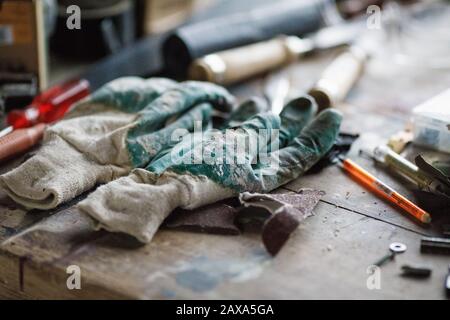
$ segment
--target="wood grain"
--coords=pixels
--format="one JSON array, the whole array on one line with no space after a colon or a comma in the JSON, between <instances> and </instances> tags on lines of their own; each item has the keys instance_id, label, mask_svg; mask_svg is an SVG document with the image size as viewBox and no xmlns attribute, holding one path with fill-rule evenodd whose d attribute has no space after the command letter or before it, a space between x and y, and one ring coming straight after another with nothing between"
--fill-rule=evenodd
<instances>
[{"instance_id":1,"label":"wood grain","mask_svg":"<svg viewBox=\"0 0 450 320\"><path fill-rule=\"evenodd\" d=\"M318 174L309 174L287 185L276 192L297 191L304 186L325 190L327 194L315 210L315 215L304 222L276 257L272 257L265 252L258 232L245 231L241 236L213 235L161 230L150 244L142 245L127 236L94 230L92 221L73 206L79 199L52 211L25 211L0 194L0 298L131 298L146 299L202 298L309 299L314 298L444 299L442 282L448 266L448 257L436 255L421 255L419 249L421 234L436 234L436 228L425 229L391 206L367 192L336 167L330 167ZM443 89L450 80L449 74L431 71L407 77L393 70L379 70L379 62L371 64L348 98L347 104L339 106L345 117L342 130L363 133L349 156L414 201L411 186L392 176L368 160L358 156L358 148L385 141L393 133L401 129L408 118L412 106ZM293 91L302 92L312 85L325 65L334 58L335 53L319 54L285 70L291 80ZM367 267L387 252L388 244L398 240L408 246L409 250L381 268L381 290L367 290ZM402 263L427 265L433 268L432 276L425 280L411 280L399 276ZM265 79L258 79L231 89L241 100L251 95L261 95ZM79 266L82 273L82 290L68 290L66 285L67 275L66 268L71 265ZM21 162L17 160L0 169L3 173Z\"/></svg>"}]
</instances>

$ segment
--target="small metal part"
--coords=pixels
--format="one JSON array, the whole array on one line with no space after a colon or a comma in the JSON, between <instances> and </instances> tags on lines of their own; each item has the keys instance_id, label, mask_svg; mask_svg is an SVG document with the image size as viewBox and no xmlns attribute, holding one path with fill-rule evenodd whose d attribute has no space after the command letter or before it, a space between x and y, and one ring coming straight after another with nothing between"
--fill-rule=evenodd
<instances>
[{"instance_id":1,"label":"small metal part","mask_svg":"<svg viewBox=\"0 0 450 320\"><path fill-rule=\"evenodd\" d=\"M430 268L407 265L404 265L401 267L402 271L402 276L408 277L421 278L427 278L431 275L432 271Z\"/></svg>"},{"instance_id":2,"label":"small metal part","mask_svg":"<svg viewBox=\"0 0 450 320\"><path fill-rule=\"evenodd\" d=\"M394 259L396 254L405 252L407 250L407 246L405 244L397 242L395 242L390 244L389 249L389 253L384 256L374 263L374 265L380 267L387 262Z\"/></svg>"},{"instance_id":3,"label":"small metal part","mask_svg":"<svg viewBox=\"0 0 450 320\"><path fill-rule=\"evenodd\" d=\"M387 167L416 184L419 189L425 191L445 196L448 196L443 191L447 188L439 181L418 168L415 164L409 161L405 158L395 152L390 147L383 145L379 145L373 151L373 158L376 162L384 164Z\"/></svg>"},{"instance_id":4,"label":"small metal part","mask_svg":"<svg viewBox=\"0 0 450 320\"><path fill-rule=\"evenodd\" d=\"M450 254L450 238L427 237L422 237L421 242L421 252L426 253L435 253Z\"/></svg>"},{"instance_id":5,"label":"small metal part","mask_svg":"<svg viewBox=\"0 0 450 320\"><path fill-rule=\"evenodd\" d=\"M210 68L211 72L211 73L210 77L214 77L214 81L212 82L222 83L223 81L224 74L226 71L226 64L224 60L219 55L215 54L210 54L204 57L204 64Z\"/></svg>"},{"instance_id":6,"label":"small metal part","mask_svg":"<svg viewBox=\"0 0 450 320\"><path fill-rule=\"evenodd\" d=\"M380 267L386 263L386 262L394 259L395 255L395 253L391 251L390 252L375 262L374 265Z\"/></svg>"},{"instance_id":7,"label":"small metal part","mask_svg":"<svg viewBox=\"0 0 450 320\"><path fill-rule=\"evenodd\" d=\"M407 246L405 244L397 242L395 242L390 244L389 249L393 252L398 253L402 253L406 251L407 250Z\"/></svg>"}]
</instances>

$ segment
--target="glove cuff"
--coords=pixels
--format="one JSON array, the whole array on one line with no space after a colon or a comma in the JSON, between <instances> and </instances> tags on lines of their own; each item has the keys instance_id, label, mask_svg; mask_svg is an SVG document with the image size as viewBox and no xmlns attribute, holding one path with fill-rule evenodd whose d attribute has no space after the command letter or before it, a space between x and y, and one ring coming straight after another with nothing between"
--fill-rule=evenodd
<instances>
[{"instance_id":1,"label":"glove cuff","mask_svg":"<svg viewBox=\"0 0 450 320\"><path fill-rule=\"evenodd\" d=\"M37 154L15 169L1 176L0 177L0 185L9 196L15 201L28 208L47 209L53 208L66 201L70 200L83 192L88 190L95 186L97 182L107 182L112 180L116 176L124 175L127 171L118 167L100 165L94 161L88 158L73 147L56 134L52 134L38 152Z\"/></svg>"},{"instance_id":2,"label":"glove cuff","mask_svg":"<svg viewBox=\"0 0 450 320\"><path fill-rule=\"evenodd\" d=\"M224 199L234 195L234 191L224 188L205 177L195 177L188 174L180 175L170 172L165 172L160 176L143 169L136 169L128 176L119 179L100 187L86 199L79 203L78 207L93 218L98 221L98 227L115 232L122 232L133 236L143 243L149 243L159 227L171 212L176 208L192 209Z\"/></svg>"}]
</instances>

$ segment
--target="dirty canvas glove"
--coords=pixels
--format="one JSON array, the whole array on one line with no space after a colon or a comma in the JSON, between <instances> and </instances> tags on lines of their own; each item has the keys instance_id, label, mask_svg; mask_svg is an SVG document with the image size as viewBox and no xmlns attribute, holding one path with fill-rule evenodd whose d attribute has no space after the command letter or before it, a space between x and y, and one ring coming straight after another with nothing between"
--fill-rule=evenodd
<instances>
[{"instance_id":1,"label":"dirty canvas glove","mask_svg":"<svg viewBox=\"0 0 450 320\"><path fill-rule=\"evenodd\" d=\"M121 178L99 188L79 205L80 209L98 221L98 226L107 230L123 232L131 235L143 242L149 242L163 221L175 208L194 209L224 199L235 196L242 192L268 192L298 177L311 167L328 152L337 137L341 120L341 114L334 110L327 110L318 115L311 123L307 124L313 117L317 107L314 101L308 97L301 97L289 103L280 116L267 113L257 115L240 125L220 132L209 130L200 137L196 133L185 136L182 142L174 146L170 152L163 152L144 169L136 169L127 177ZM205 149L210 154L215 150L223 150L226 156L234 147L234 143L226 141L225 134L256 141L258 129L268 130L279 129L278 143L270 151L268 158L278 160L276 168L273 161L262 162L258 156L258 152L264 149L269 141L262 141L255 150L245 153L243 163L222 161L192 163L193 159Z\"/></svg>"},{"instance_id":2,"label":"dirty canvas glove","mask_svg":"<svg viewBox=\"0 0 450 320\"><path fill-rule=\"evenodd\" d=\"M168 79L154 78L146 80L134 77L126 77L111 82L74 107L64 120L51 127L46 131L42 148L31 158L17 168L0 177L0 184L9 196L19 203L30 208L49 209L69 200L100 183L105 183L127 174L134 168L146 166L157 153L169 145L172 132L179 127L190 131L198 120L204 128L208 123L213 106L222 109L230 109L232 98L225 89L208 83L192 82L176 83Z\"/></svg>"}]
</instances>

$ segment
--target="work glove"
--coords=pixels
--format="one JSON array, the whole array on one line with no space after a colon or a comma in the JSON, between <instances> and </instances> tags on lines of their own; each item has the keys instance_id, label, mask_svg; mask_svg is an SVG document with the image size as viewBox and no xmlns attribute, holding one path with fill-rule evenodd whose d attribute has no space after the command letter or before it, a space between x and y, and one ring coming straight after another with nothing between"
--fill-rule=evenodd
<instances>
[{"instance_id":1,"label":"work glove","mask_svg":"<svg viewBox=\"0 0 450 320\"><path fill-rule=\"evenodd\" d=\"M36 154L20 166L0 177L0 184L9 196L17 202L29 208L49 209L69 200L101 183L106 183L127 174L134 168L145 167L153 157L170 144L172 131L180 127L190 132L197 122L204 130L209 122L214 107L223 111L231 108L233 98L224 88L212 84L197 82L177 83L171 80L161 78L143 79L135 77L126 77L112 81L73 107L70 113L61 121L47 129L44 136L43 145Z\"/></svg>"},{"instance_id":2,"label":"work glove","mask_svg":"<svg viewBox=\"0 0 450 320\"><path fill-rule=\"evenodd\" d=\"M261 113L252 117L240 125L218 131L211 129L205 132L196 132L184 136L181 142L162 152L153 159L147 167L134 170L128 177L123 177L101 187L78 205L80 209L98 221L98 227L111 231L123 232L133 236L145 243L150 241L163 221L175 208L194 209L217 201L236 196L241 192L268 192L302 175L330 150L338 134L342 116L335 110L322 111L310 124L318 107L312 98L305 96L291 101L284 109L280 116L269 113ZM246 140L248 149L244 152L236 150L233 138ZM204 155L214 155L214 162ZM272 139L274 132L279 134Z\"/></svg>"}]
</instances>

